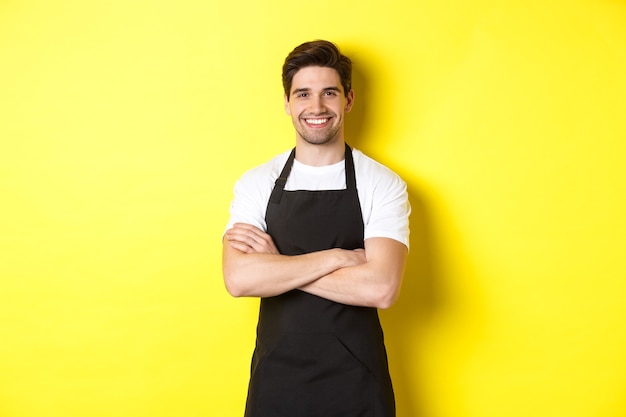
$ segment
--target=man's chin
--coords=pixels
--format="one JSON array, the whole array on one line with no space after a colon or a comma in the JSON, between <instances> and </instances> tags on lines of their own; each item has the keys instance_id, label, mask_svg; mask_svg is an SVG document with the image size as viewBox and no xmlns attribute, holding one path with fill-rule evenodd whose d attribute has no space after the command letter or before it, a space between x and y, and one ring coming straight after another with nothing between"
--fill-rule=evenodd
<instances>
[{"instance_id":1,"label":"man's chin","mask_svg":"<svg viewBox=\"0 0 626 417\"><path fill-rule=\"evenodd\" d=\"M329 143L333 141L337 135L336 133L332 134L323 134L322 132L318 132L321 134L310 134L300 135L304 141L310 144L315 145L324 145Z\"/></svg>"}]
</instances>

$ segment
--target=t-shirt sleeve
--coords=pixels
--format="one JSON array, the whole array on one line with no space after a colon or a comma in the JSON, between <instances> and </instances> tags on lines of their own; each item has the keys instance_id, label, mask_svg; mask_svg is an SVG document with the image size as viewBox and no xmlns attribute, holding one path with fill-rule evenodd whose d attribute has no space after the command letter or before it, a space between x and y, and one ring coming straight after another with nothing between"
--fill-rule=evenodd
<instances>
[{"instance_id":1,"label":"t-shirt sleeve","mask_svg":"<svg viewBox=\"0 0 626 417\"><path fill-rule=\"evenodd\" d=\"M411 212L406 183L396 174L386 168L378 165L370 174L370 180L373 187L369 210L370 212L369 216L365 223L364 239L375 237L382 237L395 239L409 248L409 217Z\"/></svg>"},{"instance_id":2,"label":"t-shirt sleeve","mask_svg":"<svg viewBox=\"0 0 626 417\"><path fill-rule=\"evenodd\" d=\"M234 223L246 223L255 226L266 232L265 213L266 208L262 202L262 191L259 183L252 180L249 175L245 175L235 183L233 199L230 206L230 217L226 227L226 230L232 227Z\"/></svg>"},{"instance_id":3,"label":"t-shirt sleeve","mask_svg":"<svg viewBox=\"0 0 626 417\"><path fill-rule=\"evenodd\" d=\"M267 230L265 219L266 210L270 195L273 188L275 179L278 177L280 170L290 152L285 152L264 164L256 167L244 173L234 185L234 192L233 199L230 206L230 216L225 230L231 228L234 223L246 223L255 226L264 231Z\"/></svg>"}]
</instances>

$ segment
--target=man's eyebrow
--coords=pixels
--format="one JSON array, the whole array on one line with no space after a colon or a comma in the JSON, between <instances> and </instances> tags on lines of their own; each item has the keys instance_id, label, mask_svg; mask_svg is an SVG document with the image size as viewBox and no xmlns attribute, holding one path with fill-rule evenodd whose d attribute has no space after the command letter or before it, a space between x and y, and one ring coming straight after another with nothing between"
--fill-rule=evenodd
<instances>
[{"instance_id":1,"label":"man's eyebrow","mask_svg":"<svg viewBox=\"0 0 626 417\"><path fill-rule=\"evenodd\" d=\"M310 88L297 88L290 93L293 95L302 92L309 92L310 90Z\"/></svg>"},{"instance_id":2,"label":"man's eyebrow","mask_svg":"<svg viewBox=\"0 0 626 417\"><path fill-rule=\"evenodd\" d=\"M311 90L310 88L304 87L302 88L298 88L293 90L291 94L293 95L296 94L303 92L310 92ZM339 87L335 86L329 86L331 87L326 87L322 89L323 92L330 91L335 91L340 93L341 89Z\"/></svg>"}]
</instances>

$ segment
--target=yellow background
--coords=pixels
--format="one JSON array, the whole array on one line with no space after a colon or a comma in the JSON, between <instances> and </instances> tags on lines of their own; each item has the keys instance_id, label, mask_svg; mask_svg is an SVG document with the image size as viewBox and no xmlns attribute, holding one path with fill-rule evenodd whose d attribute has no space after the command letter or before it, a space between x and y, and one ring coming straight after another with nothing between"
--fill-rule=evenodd
<instances>
[{"instance_id":1,"label":"yellow background","mask_svg":"<svg viewBox=\"0 0 626 417\"><path fill-rule=\"evenodd\" d=\"M395 306L382 313L400 417L626 417L626 191L626 4L623 0L423 1L322 0L313 4L283 1L66 1L0 0L0 417L147 417L242 416L258 300L229 298L223 287L220 261L221 239L236 178L245 170L292 146L294 138L290 121L283 110L280 70L284 56L298 43L322 37L337 42L355 63L356 105L348 120L347 141L400 173L409 185L413 207L410 262L401 298Z\"/></svg>"}]
</instances>

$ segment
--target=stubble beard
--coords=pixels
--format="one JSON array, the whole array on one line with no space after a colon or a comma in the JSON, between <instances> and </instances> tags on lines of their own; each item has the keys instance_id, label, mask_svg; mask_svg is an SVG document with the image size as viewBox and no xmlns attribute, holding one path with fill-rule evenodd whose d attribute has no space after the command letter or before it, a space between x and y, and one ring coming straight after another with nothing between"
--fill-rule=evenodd
<instances>
[{"instance_id":1,"label":"stubble beard","mask_svg":"<svg viewBox=\"0 0 626 417\"><path fill-rule=\"evenodd\" d=\"M297 130L300 137L305 141L310 144L315 145L323 145L328 143L332 141L338 134L341 126L330 126L326 129L312 132L313 131L308 130L304 124L306 122L300 122L301 124Z\"/></svg>"}]
</instances>

